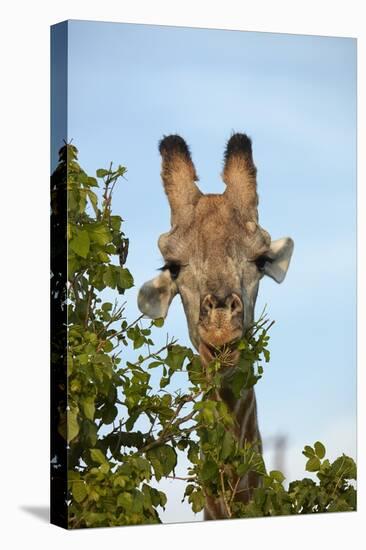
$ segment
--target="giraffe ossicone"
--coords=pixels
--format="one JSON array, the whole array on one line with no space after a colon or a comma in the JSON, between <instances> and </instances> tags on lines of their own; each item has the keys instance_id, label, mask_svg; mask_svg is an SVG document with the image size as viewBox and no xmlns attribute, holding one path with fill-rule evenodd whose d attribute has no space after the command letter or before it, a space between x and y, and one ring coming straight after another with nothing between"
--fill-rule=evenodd
<instances>
[{"instance_id":1,"label":"giraffe ossicone","mask_svg":"<svg viewBox=\"0 0 366 550\"><path fill-rule=\"evenodd\" d=\"M142 313L151 318L166 317L171 302L178 293L181 297L186 317L190 339L200 355L203 364L207 364L213 357L213 348L233 343L241 338L254 319L254 311L260 279L267 275L279 283L285 279L294 247L292 239L287 237L272 241L269 233L258 224L257 170L253 161L251 139L245 134L235 133L228 140L224 157L224 169L222 175L226 188L222 194L202 194L196 183L198 179L188 146L179 135L171 135L163 138L159 145L162 161L161 177L171 210L171 230L159 237L158 245L165 262L162 273L142 286L138 296L138 306ZM242 446L245 441L260 441L254 390L250 390L237 400L225 389L222 396L237 420L239 441ZM227 517L221 501L206 501L205 519L213 519ZM248 476L240 482L241 489L249 482L251 487L256 484L255 476ZM247 499L250 492L241 491L240 498Z\"/></svg>"}]
</instances>

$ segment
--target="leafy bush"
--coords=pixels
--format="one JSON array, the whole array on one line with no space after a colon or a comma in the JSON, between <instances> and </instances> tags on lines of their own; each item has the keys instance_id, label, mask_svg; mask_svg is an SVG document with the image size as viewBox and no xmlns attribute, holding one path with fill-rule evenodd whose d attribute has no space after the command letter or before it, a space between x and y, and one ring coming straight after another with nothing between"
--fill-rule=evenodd
<instances>
[{"instance_id":1,"label":"leafy bush","mask_svg":"<svg viewBox=\"0 0 366 550\"><path fill-rule=\"evenodd\" d=\"M174 477L178 449L185 452L190 462L184 494L195 512L202 511L206 496L223 497L228 517L245 517L347 510L356 510L356 491L352 485L357 473L353 459L344 456L331 463L324 458L326 448L320 443L305 447L306 470L317 473L319 483L306 479L290 483L288 489L283 488L284 476L278 471L267 472L257 445L252 443L239 448L233 433L233 417L218 392L222 382L221 356L203 370L199 357L190 349L171 340L155 352L152 334L163 326L163 319L142 322L142 316L131 322L126 319L124 305L104 300L105 288L123 296L133 285L133 278L126 266L129 242L122 230L122 217L111 213L113 191L127 170L122 166L98 170L95 178L87 175L77 163L77 148L69 144L60 151L60 169L67 167L68 255L67 306L68 321L67 378L68 406L60 409L57 431L68 443L68 524L70 528L155 523L160 523L159 511L167 505L167 496L152 484L164 477ZM262 316L238 344L240 355L238 367L229 382L236 396L253 387L263 374L263 367L270 359L268 348L270 323ZM236 501L239 477L252 471L261 476L262 486L254 490L252 501L246 504ZM177 374L186 377L185 391L171 391ZM152 369L160 369L159 388L154 388L151 382ZM125 348L136 350L135 361L123 360Z\"/></svg>"}]
</instances>

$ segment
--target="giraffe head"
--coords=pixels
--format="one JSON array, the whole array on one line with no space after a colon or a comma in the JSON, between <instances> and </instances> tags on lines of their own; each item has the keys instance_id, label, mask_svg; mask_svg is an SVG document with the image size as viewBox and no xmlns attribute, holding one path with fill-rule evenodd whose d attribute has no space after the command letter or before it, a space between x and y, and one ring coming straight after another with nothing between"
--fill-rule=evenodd
<instances>
[{"instance_id":1,"label":"giraffe head","mask_svg":"<svg viewBox=\"0 0 366 550\"><path fill-rule=\"evenodd\" d=\"M226 188L223 194L203 194L196 185L197 177L188 147L180 136L171 135L160 141L160 151L162 158L162 179L171 209L171 229L159 237L158 245L165 262L161 274L144 284L139 292L138 303L140 311L151 318L166 317L171 302L178 293L181 297L187 320L190 338L194 346L201 351L203 346L216 349L234 342L240 338L253 320L255 303L261 278L266 275L281 283L286 275L293 249L293 241L289 237L272 241L270 235L258 224L256 180L256 170L252 156L251 140L244 134L234 134L227 143L223 176Z\"/></svg>"}]
</instances>

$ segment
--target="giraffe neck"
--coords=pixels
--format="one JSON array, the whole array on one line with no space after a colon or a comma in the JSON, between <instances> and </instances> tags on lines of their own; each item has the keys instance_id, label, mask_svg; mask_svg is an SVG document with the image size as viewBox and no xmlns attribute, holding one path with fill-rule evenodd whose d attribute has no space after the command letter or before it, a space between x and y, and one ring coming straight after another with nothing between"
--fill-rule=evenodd
<instances>
[{"instance_id":1,"label":"giraffe neck","mask_svg":"<svg viewBox=\"0 0 366 550\"><path fill-rule=\"evenodd\" d=\"M224 384L219 392L218 398L223 400L234 417L235 423L235 434L238 440L240 447L243 447L245 442L256 443L262 454L262 447L261 438L258 425L257 408L255 393L253 388L247 390L238 398L235 397L231 389ZM259 486L260 482L259 476L252 472L250 472L240 479L237 489L238 493L234 499L246 503L250 499L253 489ZM216 499L208 497L205 504L204 515L204 520L215 519L223 519L229 517L223 499ZM200 356L204 368L213 358L209 350L204 346L200 346Z\"/></svg>"},{"instance_id":2,"label":"giraffe neck","mask_svg":"<svg viewBox=\"0 0 366 550\"><path fill-rule=\"evenodd\" d=\"M261 447L261 444L260 434L258 425L257 408L255 392L253 388L245 391L241 397L237 399L229 388L223 387L220 391L220 398L226 403L235 420L235 430L237 438L241 447L244 446L245 441L252 443L258 442Z\"/></svg>"}]
</instances>

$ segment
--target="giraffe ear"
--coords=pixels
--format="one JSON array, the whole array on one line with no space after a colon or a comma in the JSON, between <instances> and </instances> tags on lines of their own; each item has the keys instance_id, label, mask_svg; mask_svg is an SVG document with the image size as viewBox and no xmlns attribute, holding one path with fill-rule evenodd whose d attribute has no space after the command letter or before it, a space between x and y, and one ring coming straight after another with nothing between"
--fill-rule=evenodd
<instances>
[{"instance_id":1,"label":"giraffe ear","mask_svg":"<svg viewBox=\"0 0 366 550\"><path fill-rule=\"evenodd\" d=\"M177 288L175 283L172 279L169 270L164 270L160 275L145 283L140 289L138 295L138 306L141 312L148 317L154 319L166 317L170 304L177 292Z\"/></svg>"},{"instance_id":2,"label":"giraffe ear","mask_svg":"<svg viewBox=\"0 0 366 550\"><path fill-rule=\"evenodd\" d=\"M172 226L176 225L179 221L187 219L188 214L192 212L194 206L200 198L202 194L195 183L198 179L188 146L184 140L178 135L170 135L164 137L159 144L159 149L162 159L162 169L161 174L164 186L171 208L171 222Z\"/></svg>"},{"instance_id":3,"label":"giraffe ear","mask_svg":"<svg viewBox=\"0 0 366 550\"><path fill-rule=\"evenodd\" d=\"M264 274L274 279L278 283L282 283L285 278L291 259L294 247L294 242L291 238L288 237L280 239L271 242L270 248L266 256L268 256L268 261L264 264L263 269Z\"/></svg>"}]
</instances>

